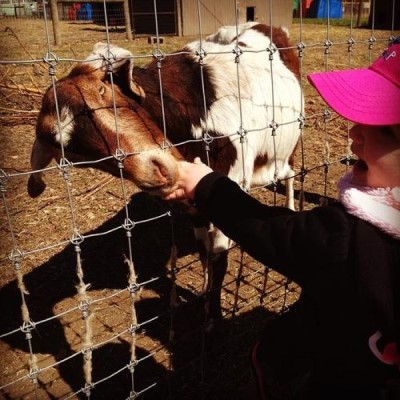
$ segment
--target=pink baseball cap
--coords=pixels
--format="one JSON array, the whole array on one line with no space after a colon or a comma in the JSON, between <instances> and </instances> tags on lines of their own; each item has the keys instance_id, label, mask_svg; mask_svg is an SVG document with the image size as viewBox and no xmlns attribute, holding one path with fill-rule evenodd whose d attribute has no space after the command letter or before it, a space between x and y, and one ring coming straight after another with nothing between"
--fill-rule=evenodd
<instances>
[{"instance_id":1,"label":"pink baseball cap","mask_svg":"<svg viewBox=\"0 0 400 400\"><path fill-rule=\"evenodd\" d=\"M393 125L400 124L400 36L392 43L374 63L367 68L308 74L308 78L310 82L317 90L321 96L330 107L343 117L354 122L366 125Z\"/></svg>"}]
</instances>

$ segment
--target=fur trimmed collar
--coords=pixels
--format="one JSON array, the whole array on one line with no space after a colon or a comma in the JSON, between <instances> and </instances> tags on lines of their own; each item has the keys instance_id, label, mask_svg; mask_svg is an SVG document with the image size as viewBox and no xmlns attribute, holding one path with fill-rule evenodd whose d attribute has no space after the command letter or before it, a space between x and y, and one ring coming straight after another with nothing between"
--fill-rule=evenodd
<instances>
[{"instance_id":1,"label":"fur trimmed collar","mask_svg":"<svg viewBox=\"0 0 400 400\"><path fill-rule=\"evenodd\" d=\"M351 183L352 173L350 172L340 179L338 186L339 188L339 199L349 213L359 218L368 222L377 227L396 239L400 239L400 187L390 188L374 188L357 186Z\"/></svg>"}]
</instances>

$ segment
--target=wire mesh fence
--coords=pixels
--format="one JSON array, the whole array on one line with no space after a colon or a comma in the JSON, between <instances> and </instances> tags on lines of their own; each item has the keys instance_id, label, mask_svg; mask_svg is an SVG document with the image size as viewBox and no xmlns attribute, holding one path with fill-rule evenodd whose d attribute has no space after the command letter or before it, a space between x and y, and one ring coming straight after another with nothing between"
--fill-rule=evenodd
<instances>
[{"instance_id":1,"label":"wire mesh fence","mask_svg":"<svg viewBox=\"0 0 400 400\"><path fill-rule=\"evenodd\" d=\"M204 277L189 214L178 204L171 204L141 191L125 177L123 164L127 155L123 147L109 157L122 165L116 178L96 168L105 159L92 159L88 162L69 162L67 154L45 169L47 188L41 197L30 200L26 189L31 170L29 158L35 134L34 129L44 93L74 66L83 62L97 41L129 48L135 64L144 65L155 59L159 62L160 79L156 84L162 88L163 57L177 57L189 38L172 36L163 41L138 38L129 43L124 31L115 29L104 3L100 3L104 20L97 24L85 17L85 24L73 24L71 5L59 4L64 45L53 45L50 11L42 2L40 19L21 22L20 18L0 18L2 29L0 100L2 128L1 139L0 188L2 199L0 296L3 307L1 318L1 392L4 398L64 398L123 399L252 398L249 352L264 322L287 310L299 297L302 289L267 266L260 264L235 245L228 252L228 269L222 284L220 299L223 319L211 327L208 312L210 293L200 294ZM349 125L326 107L307 83L306 76L309 72L367 66L398 34L393 25L384 30L355 28L356 16L351 10L348 24L338 25L328 17L320 25L299 17L290 28L290 39L298 58L304 111L286 123L301 127L301 138L294 164L296 209L310 208L336 197L337 179L349 169L351 158L348 135ZM284 204L285 198L279 181L249 188L250 193L267 204ZM281 128L272 124L250 133L270 135ZM213 144L205 134L192 140L204 149ZM198 1L199 36L190 40L205 40L202 31L202 7ZM276 25L272 3L265 3L271 13L269 25ZM231 53L231 63L237 63L243 52ZM269 63L271 49L259 49ZM229 3L238 16L236 0ZM60 109L56 116L59 125L63 119ZM115 124L120 127L119 115L114 112ZM241 21L237 17L230 24L236 27ZM159 24L157 13L153 16L155 28ZM164 126L165 141L169 133ZM181 142L172 144L179 149ZM236 135L244 132L238 127Z\"/></svg>"}]
</instances>

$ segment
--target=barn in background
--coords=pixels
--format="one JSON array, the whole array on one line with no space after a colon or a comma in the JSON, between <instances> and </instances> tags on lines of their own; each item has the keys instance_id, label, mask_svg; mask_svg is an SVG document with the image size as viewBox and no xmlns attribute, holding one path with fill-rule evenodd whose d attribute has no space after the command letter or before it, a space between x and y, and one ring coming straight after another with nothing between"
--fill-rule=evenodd
<instances>
[{"instance_id":1,"label":"barn in background","mask_svg":"<svg viewBox=\"0 0 400 400\"><path fill-rule=\"evenodd\" d=\"M271 13L275 24L283 25L290 27L292 22L293 0L282 0L278 2L267 0L244 0L236 2L232 0L204 0L200 2L200 11L197 0L157 0L155 13L154 1L148 0L129 0L129 13L133 35L156 34L156 15L157 19L158 33L162 35L190 36L199 34L199 11L203 34L209 34L215 32L221 25L232 25L235 21L235 15L236 3L238 3L239 15L239 22L254 21L269 24ZM107 10L111 25L124 25L123 2L107 2ZM104 23L103 3L93 3L94 9L93 19L95 23Z\"/></svg>"}]
</instances>

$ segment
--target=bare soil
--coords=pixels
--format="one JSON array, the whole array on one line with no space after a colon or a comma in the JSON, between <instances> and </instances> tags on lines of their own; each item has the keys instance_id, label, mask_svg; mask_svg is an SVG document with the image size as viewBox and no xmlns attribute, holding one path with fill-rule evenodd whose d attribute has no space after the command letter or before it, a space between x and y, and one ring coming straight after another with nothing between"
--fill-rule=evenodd
<instances>
[{"instance_id":1,"label":"bare soil","mask_svg":"<svg viewBox=\"0 0 400 400\"><path fill-rule=\"evenodd\" d=\"M69 195L58 168L46 173L47 189L41 197L31 200L26 191L30 167L30 155L41 98L50 81L48 63L33 61L46 59L49 54L68 60L56 64L58 78L68 71L74 60L86 57L95 42L107 40L104 27L83 23L62 23L62 45L56 46L46 40L46 28L42 20L19 20L2 18L0 22L0 171L0 187L3 199L0 215L0 305L0 372L0 399L64 399L85 386L82 348L93 348L92 399L124 399L135 392L145 399L254 399L255 395L249 360L250 349L265 321L277 314L297 300L302 289L271 269L264 275L264 267L235 247L229 254L229 265L221 300L224 318L210 330L206 330L204 298L198 295L203 279L189 218L178 205L169 204L139 191L135 186L94 169L71 169ZM296 171L306 170L304 182L296 178L296 205L299 209L300 191L304 190L304 208L310 208L336 197L337 181L349 168L340 161L348 154L347 123L332 113L325 125L322 116L325 107L305 79L306 73L328 69L367 65L384 47L390 32L374 31L375 42L369 52L370 30L353 28L352 35L356 42L352 52L348 52L349 27L329 27L330 50L327 56L324 44L328 33L325 25L293 25L291 32L292 42L306 44L302 61L302 69L306 116L303 142L298 151ZM123 29L109 32L110 41L129 48L135 54L151 55L153 48L144 36L127 42ZM81 261L89 300L90 329L85 328L85 307L76 287L79 282L77 266ZM283 204L282 189L263 188L252 191L253 196L268 204ZM138 283L148 283L138 292L129 293L129 266L126 261L132 255ZM167 37L161 49L165 52L177 51L189 38ZM71 241L71 227L75 224L85 237L79 254ZM134 224L129 241L124 230L118 228L128 213ZM175 246L177 250L176 265L171 264L171 249ZM27 319L36 323L31 332L29 325L19 329ZM21 310L21 291L28 307ZM137 365L123 369L133 360L139 361Z\"/></svg>"}]
</instances>

